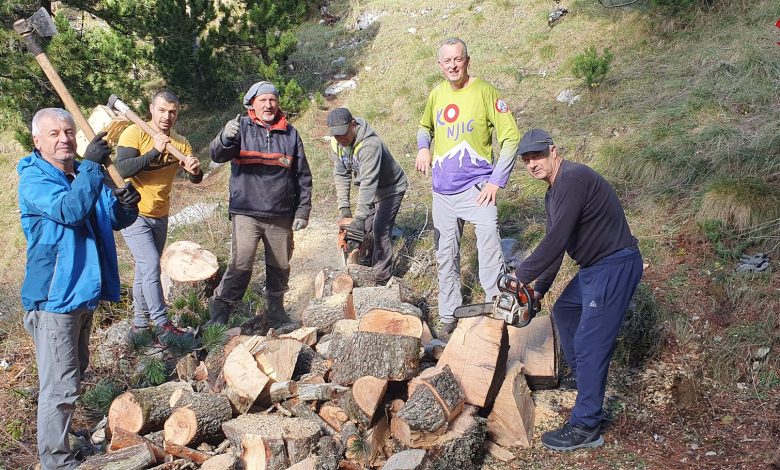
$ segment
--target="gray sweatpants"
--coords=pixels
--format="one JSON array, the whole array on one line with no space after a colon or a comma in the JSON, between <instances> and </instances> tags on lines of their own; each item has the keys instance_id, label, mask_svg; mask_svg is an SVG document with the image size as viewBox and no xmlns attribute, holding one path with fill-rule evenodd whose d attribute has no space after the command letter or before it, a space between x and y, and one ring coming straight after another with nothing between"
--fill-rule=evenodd
<instances>
[{"instance_id":1,"label":"gray sweatpants","mask_svg":"<svg viewBox=\"0 0 780 470\"><path fill-rule=\"evenodd\" d=\"M26 311L24 318L24 328L32 336L35 346L40 392L39 392L37 416L37 438L38 452L43 470L64 469L72 469L80 464L70 452L68 434L79 393L82 375L89 365L89 338L92 324L93 310L81 309L66 314L37 311Z\"/></svg>"},{"instance_id":2,"label":"gray sweatpants","mask_svg":"<svg viewBox=\"0 0 780 470\"><path fill-rule=\"evenodd\" d=\"M135 261L135 269L133 287L133 303L134 313L133 326L138 327L147 327L149 318L157 325L161 325L167 321L167 310L160 278L161 272L160 260L165 244L167 236L168 217L154 218L139 215L136 221L130 226L121 231Z\"/></svg>"},{"instance_id":3,"label":"gray sweatpants","mask_svg":"<svg viewBox=\"0 0 780 470\"><path fill-rule=\"evenodd\" d=\"M476 231L480 285L484 288L486 301L499 294L496 283L505 266L500 243L497 220L497 209L495 205L480 207L475 203L480 191L475 185L466 190L457 194L448 195L433 193L432 213L435 233L436 258L438 267L438 285L439 289L438 304L440 319L445 323L454 323L453 310L462 304L460 250L464 221L473 224Z\"/></svg>"}]
</instances>

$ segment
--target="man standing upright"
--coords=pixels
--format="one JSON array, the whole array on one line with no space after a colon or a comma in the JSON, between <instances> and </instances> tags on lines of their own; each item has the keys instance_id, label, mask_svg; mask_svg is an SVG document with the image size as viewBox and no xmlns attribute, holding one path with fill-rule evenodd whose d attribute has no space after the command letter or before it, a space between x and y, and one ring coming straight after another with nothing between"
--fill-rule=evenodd
<instances>
[{"instance_id":1,"label":"man standing upright","mask_svg":"<svg viewBox=\"0 0 780 470\"><path fill-rule=\"evenodd\" d=\"M457 324L452 313L462 303L460 269L460 245L464 221L472 223L476 230L480 282L488 301L499 293L496 282L504 267L498 230L496 200L497 191L506 185L514 164L516 147L519 137L517 126L507 104L492 85L468 74L469 57L466 45L461 39L451 38L442 42L438 51L438 64L446 80L431 91L420 124L417 136L418 150L415 169L427 175L432 165L433 203L432 207L439 288L438 305L442 326L437 332L440 338L447 339ZM494 129L501 153L497 161L493 162L492 138ZM431 153L431 140L433 140L433 157Z\"/></svg>"},{"instance_id":2,"label":"man standing upright","mask_svg":"<svg viewBox=\"0 0 780 470\"><path fill-rule=\"evenodd\" d=\"M167 309L160 278L161 272L160 259L166 242L171 191L179 166L185 170L190 181L199 184L203 177L198 160L192 154L192 149L187 139L172 130L178 118L179 98L169 91L160 91L153 95L150 106L151 120L148 124L157 134L149 135L134 123L123 131L118 141L116 167L122 176L129 179L140 193L139 216L133 225L123 230L122 234L135 260L135 271L133 287L133 303L134 313L132 333L137 334L147 329L150 317L163 335L180 335L185 332L174 326L167 318ZM188 157L180 162L166 150L166 144L171 144Z\"/></svg>"},{"instance_id":3,"label":"man standing upright","mask_svg":"<svg viewBox=\"0 0 780 470\"><path fill-rule=\"evenodd\" d=\"M232 222L231 261L209 305L210 323L227 323L232 310L242 299L251 279L258 244L262 239L265 249L266 281L266 308L268 319L277 324L291 321L284 308L284 294L288 289L293 242L293 232L307 227L311 204L312 178L300 136L279 108L277 88L269 82L262 81L252 85L244 97L243 103L249 115L230 120L210 145L211 160L219 163L231 161L229 212Z\"/></svg>"},{"instance_id":4,"label":"man standing upright","mask_svg":"<svg viewBox=\"0 0 780 470\"><path fill-rule=\"evenodd\" d=\"M89 363L89 341L93 313L101 300L117 302L120 296L119 272L113 231L129 226L136 219L139 196L131 184L113 191L103 184L105 175L100 165L111 154L103 132L97 135L85 150L83 162L76 162L76 127L70 112L57 108L48 108L37 111L32 122L32 133L35 149L18 163L19 185L18 197L22 227L27 242L26 271L21 291L25 328L34 340L39 384L37 423L37 441L42 470L73 469L81 463L71 454L68 433L84 373Z\"/></svg>"},{"instance_id":5,"label":"man standing upright","mask_svg":"<svg viewBox=\"0 0 780 470\"><path fill-rule=\"evenodd\" d=\"M561 451L600 446L605 442L600 432L608 369L625 312L641 278L643 270L642 258L616 193L604 178L588 166L562 159L551 136L543 129L532 129L523 136L517 152L531 175L536 179L546 181L549 187L545 196L546 234L535 250L517 268L515 274L520 283L527 284L535 280L534 287L538 300L548 291L558 272L565 252L580 266L579 271L565 288L555 303L552 314L564 355L572 371L573 381L569 381L569 388L576 388L578 392L570 417L561 429L544 433L541 443L552 450Z\"/></svg>"},{"instance_id":6,"label":"man standing upright","mask_svg":"<svg viewBox=\"0 0 780 470\"><path fill-rule=\"evenodd\" d=\"M348 108L336 108L329 113L327 120L331 142L331 158L334 162L334 179L336 187L340 217L352 217L350 205L350 188L353 183L359 188L355 214L352 222L347 230L352 238L359 241L363 238L364 233L371 233L373 240L372 258L371 263L377 283L384 286L392 275L392 248L391 235L394 223L407 186L406 175L380 138L363 118L354 118Z\"/></svg>"}]
</instances>

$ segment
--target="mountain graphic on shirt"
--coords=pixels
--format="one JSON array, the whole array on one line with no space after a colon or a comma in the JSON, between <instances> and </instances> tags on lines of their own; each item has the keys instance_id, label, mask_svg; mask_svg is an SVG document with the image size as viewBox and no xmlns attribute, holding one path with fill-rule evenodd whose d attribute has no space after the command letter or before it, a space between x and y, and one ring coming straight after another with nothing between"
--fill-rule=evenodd
<instances>
[{"instance_id":1,"label":"mountain graphic on shirt","mask_svg":"<svg viewBox=\"0 0 780 470\"><path fill-rule=\"evenodd\" d=\"M433 163L433 183L434 189L440 192L452 192L461 190L470 184L476 177L492 174L493 168L490 160L482 156L470 146L467 141L463 140L442 156L436 157Z\"/></svg>"}]
</instances>

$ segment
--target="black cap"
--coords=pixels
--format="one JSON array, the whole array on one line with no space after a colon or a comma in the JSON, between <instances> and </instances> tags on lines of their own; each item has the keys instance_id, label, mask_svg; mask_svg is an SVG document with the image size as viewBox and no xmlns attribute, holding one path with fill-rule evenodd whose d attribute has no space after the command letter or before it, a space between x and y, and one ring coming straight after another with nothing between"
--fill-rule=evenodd
<instances>
[{"instance_id":1,"label":"black cap","mask_svg":"<svg viewBox=\"0 0 780 470\"><path fill-rule=\"evenodd\" d=\"M530 130L523 135L518 146L516 153L517 156L521 156L526 153L544 151L548 149L550 145L555 145L551 135L542 129L535 128Z\"/></svg>"},{"instance_id":2,"label":"black cap","mask_svg":"<svg viewBox=\"0 0 780 470\"><path fill-rule=\"evenodd\" d=\"M344 135L348 132L350 123L353 121L353 116L347 108L335 108L327 115L327 125L329 128L329 135L334 136L340 136Z\"/></svg>"}]
</instances>

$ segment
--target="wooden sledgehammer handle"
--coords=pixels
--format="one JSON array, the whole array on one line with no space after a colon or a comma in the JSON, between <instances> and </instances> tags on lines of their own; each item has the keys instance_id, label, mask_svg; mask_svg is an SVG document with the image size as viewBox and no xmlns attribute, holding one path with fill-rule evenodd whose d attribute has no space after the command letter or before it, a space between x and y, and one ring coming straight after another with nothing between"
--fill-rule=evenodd
<instances>
[{"instance_id":1,"label":"wooden sledgehammer handle","mask_svg":"<svg viewBox=\"0 0 780 470\"><path fill-rule=\"evenodd\" d=\"M132 122L141 128L147 134L152 137L157 133L142 119L135 113L120 99L115 95L110 95L107 106L128 118ZM165 149L180 161L186 160L187 156L177 148L169 142L166 145Z\"/></svg>"},{"instance_id":2,"label":"wooden sledgehammer handle","mask_svg":"<svg viewBox=\"0 0 780 470\"><path fill-rule=\"evenodd\" d=\"M96 135L73 98L63 83L61 78L43 51L32 30L26 29L25 20L19 20L14 25L15 29L25 41L28 51L34 55L41 68L53 86L63 102L65 107L71 114L76 122L77 126L82 130L87 139L91 141ZM107 158L103 163L112 181L119 188L124 187L125 182L114 165L111 159Z\"/></svg>"}]
</instances>

